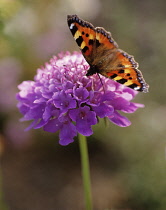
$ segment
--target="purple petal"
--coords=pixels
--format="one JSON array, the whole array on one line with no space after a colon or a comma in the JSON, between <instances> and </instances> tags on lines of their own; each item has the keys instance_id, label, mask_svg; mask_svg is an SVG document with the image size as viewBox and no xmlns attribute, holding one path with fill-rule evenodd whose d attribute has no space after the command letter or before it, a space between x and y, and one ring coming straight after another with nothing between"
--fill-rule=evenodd
<instances>
[{"instance_id":1,"label":"purple petal","mask_svg":"<svg viewBox=\"0 0 166 210\"><path fill-rule=\"evenodd\" d=\"M130 102L125 99L121 97L118 97L114 99L115 100L110 101L109 105L110 103L114 108L114 109L118 110L122 110L126 109L126 106L127 108L130 104Z\"/></svg>"},{"instance_id":2,"label":"purple petal","mask_svg":"<svg viewBox=\"0 0 166 210\"><path fill-rule=\"evenodd\" d=\"M38 104L42 103L46 101L45 98L40 98L35 100L34 99L34 103Z\"/></svg>"},{"instance_id":3,"label":"purple petal","mask_svg":"<svg viewBox=\"0 0 166 210\"><path fill-rule=\"evenodd\" d=\"M79 133L85 136L89 136L93 134L93 132L91 128L91 126L87 121L79 120L78 120L76 124L76 128Z\"/></svg>"},{"instance_id":4,"label":"purple petal","mask_svg":"<svg viewBox=\"0 0 166 210\"><path fill-rule=\"evenodd\" d=\"M126 117L121 115L117 112L115 111L113 115L109 117L108 117L110 121L117 125L121 127L125 127L130 126L131 122Z\"/></svg>"},{"instance_id":5,"label":"purple petal","mask_svg":"<svg viewBox=\"0 0 166 210\"><path fill-rule=\"evenodd\" d=\"M50 120L46 125L44 125L43 129L46 131L54 133L55 132L59 130L60 128L61 130L62 125L61 121L60 123L58 119L54 119Z\"/></svg>"},{"instance_id":6,"label":"purple petal","mask_svg":"<svg viewBox=\"0 0 166 210\"><path fill-rule=\"evenodd\" d=\"M100 101L101 101L102 94L99 92L90 91L90 98L88 102L86 103L93 106L97 106L100 105Z\"/></svg>"},{"instance_id":7,"label":"purple petal","mask_svg":"<svg viewBox=\"0 0 166 210\"><path fill-rule=\"evenodd\" d=\"M56 108L60 108L60 109L63 113L67 112L68 109L76 108L76 102L70 94L67 94L63 91L59 92L61 93L55 93L53 97L53 101Z\"/></svg>"},{"instance_id":8,"label":"purple petal","mask_svg":"<svg viewBox=\"0 0 166 210\"><path fill-rule=\"evenodd\" d=\"M30 108L29 105L25 104L22 104L20 101L17 105L17 106L22 114L24 115L28 112Z\"/></svg>"},{"instance_id":9,"label":"purple petal","mask_svg":"<svg viewBox=\"0 0 166 210\"><path fill-rule=\"evenodd\" d=\"M64 146L69 144L73 142L74 141L73 139L77 134L76 128L75 127L72 123L68 122L69 123L64 123L60 131L59 138L60 136L60 140L59 143Z\"/></svg>"},{"instance_id":10,"label":"purple petal","mask_svg":"<svg viewBox=\"0 0 166 210\"><path fill-rule=\"evenodd\" d=\"M47 121L49 118L54 117L58 117L60 113L61 112L57 109L51 104L47 104L47 105L44 112L43 113L43 117L42 115L43 119L43 120Z\"/></svg>"},{"instance_id":11,"label":"purple petal","mask_svg":"<svg viewBox=\"0 0 166 210\"><path fill-rule=\"evenodd\" d=\"M110 101L114 99L115 95L115 93L111 91L107 92L101 96L101 102L108 101Z\"/></svg>"},{"instance_id":12,"label":"purple petal","mask_svg":"<svg viewBox=\"0 0 166 210\"><path fill-rule=\"evenodd\" d=\"M73 121L76 121L76 127L77 131L83 135L88 136L90 136L93 132L91 128L91 125L95 125L97 122L96 113L94 111L90 111L90 108L87 106L83 106L85 107L80 107L79 109L75 110L70 110L69 115Z\"/></svg>"},{"instance_id":13,"label":"purple petal","mask_svg":"<svg viewBox=\"0 0 166 210\"><path fill-rule=\"evenodd\" d=\"M105 118L103 117L109 116L114 112L114 108L111 106L104 103L100 104L99 106L95 106L94 105L93 110L97 113L95 114L101 118Z\"/></svg>"},{"instance_id":14,"label":"purple petal","mask_svg":"<svg viewBox=\"0 0 166 210\"><path fill-rule=\"evenodd\" d=\"M37 123L38 124L33 127L35 129L36 129L40 128L47 124L47 121L41 120L41 121Z\"/></svg>"},{"instance_id":15,"label":"purple petal","mask_svg":"<svg viewBox=\"0 0 166 210\"><path fill-rule=\"evenodd\" d=\"M43 113L43 118L46 122L51 116L51 110L52 112L51 106L47 106L45 109L45 111Z\"/></svg>"},{"instance_id":16,"label":"purple petal","mask_svg":"<svg viewBox=\"0 0 166 210\"><path fill-rule=\"evenodd\" d=\"M86 101L86 100L89 95L89 93L87 89L83 87L79 87L81 88L76 88L78 89L74 90L74 95L76 99L82 102L82 103Z\"/></svg>"},{"instance_id":17,"label":"purple petal","mask_svg":"<svg viewBox=\"0 0 166 210\"><path fill-rule=\"evenodd\" d=\"M96 114L94 111L90 111L90 108L87 106L83 106L85 107L81 107L77 109L70 110L69 115L73 121L83 120L87 121L90 125L93 125L97 123Z\"/></svg>"},{"instance_id":18,"label":"purple petal","mask_svg":"<svg viewBox=\"0 0 166 210\"><path fill-rule=\"evenodd\" d=\"M25 131L29 131L31 129L35 127L38 122L38 119L34 120L25 130Z\"/></svg>"},{"instance_id":19,"label":"purple petal","mask_svg":"<svg viewBox=\"0 0 166 210\"><path fill-rule=\"evenodd\" d=\"M78 110L80 109L72 109L74 110L70 110L69 113L70 118L74 121L78 120L77 119L77 115L78 116L80 111Z\"/></svg>"},{"instance_id":20,"label":"purple petal","mask_svg":"<svg viewBox=\"0 0 166 210\"><path fill-rule=\"evenodd\" d=\"M88 124L93 125L97 124L97 122L96 113L93 111L89 111L87 114L87 120ZM88 106L88 108L89 108L89 107ZM86 121L86 118L85 119Z\"/></svg>"},{"instance_id":21,"label":"purple petal","mask_svg":"<svg viewBox=\"0 0 166 210\"><path fill-rule=\"evenodd\" d=\"M124 87L123 92L123 93L127 93L131 95L132 96L132 100L138 93L138 91L136 91L130 88L126 87ZM131 100L131 99L130 98L130 100Z\"/></svg>"},{"instance_id":22,"label":"purple petal","mask_svg":"<svg viewBox=\"0 0 166 210\"><path fill-rule=\"evenodd\" d=\"M38 105L33 107L30 109L29 110L25 115L24 118L27 120L38 119L42 118L43 113L45 108L45 106L43 103L42 105Z\"/></svg>"},{"instance_id":23,"label":"purple petal","mask_svg":"<svg viewBox=\"0 0 166 210\"><path fill-rule=\"evenodd\" d=\"M145 106L142 104L130 102L130 105L125 107L123 108L125 109L120 110L127 113L131 113L135 112L138 108L142 108Z\"/></svg>"},{"instance_id":24,"label":"purple petal","mask_svg":"<svg viewBox=\"0 0 166 210\"><path fill-rule=\"evenodd\" d=\"M70 81L67 81L64 85L64 90L74 89L73 88L74 84Z\"/></svg>"},{"instance_id":25,"label":"purple petal","mask_svg":"<svg viewBox=\"0 0 166 210\"><path fill-rule=\"evenodd\" d=\"M69 113L60 113L58 119L59 121L63 123L70 122L71 120L68 114Z\"/></svg>"}]
</instances>

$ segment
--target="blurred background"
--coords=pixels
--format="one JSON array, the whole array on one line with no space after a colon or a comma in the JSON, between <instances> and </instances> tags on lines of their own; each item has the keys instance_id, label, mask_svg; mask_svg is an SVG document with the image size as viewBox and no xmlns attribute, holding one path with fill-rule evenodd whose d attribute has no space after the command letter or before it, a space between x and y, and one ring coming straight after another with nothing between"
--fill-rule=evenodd
<instances>
[{"instance_id":1,"label":"blurred background","mask_svg":"<svg viewBox=\"0 0 166 210\"><path fill-rule=\"evenodd\" d=\"M134 114L126 116L132 121L131 127L123 128L111 124L106 128L102 120L94 129L94 135L88 138L91 172L93 200L95 210L166 210L166 108L165 85L166 72L165 68L166 52L166 2L161 0L155 1L148 0L144 1L130 0L126 1L114 0L52 0L48 1L42 0L0 0L0 131L1 176L1 190L8 209L15 210L55 210L73 210L84 209L84 202L81 175L79 149L77 139L71 144L65 147L58 145L58 134L50 134L40 130L23 131L30 124L18 122L21 116L16 107L15 95L18 91L17 86L24 80L33 80L37 68L40 67L52 57L62 51L70 51L79 50L68 28L66 21L67 14L75 14L97 26L101 26L112 33L113 37L122 49L133 55L139 64L146 81L150 86L149 93L139 93L133 101L145 104L145 108L137 110ZM5 210L1 202L0 209Z\"/></svg>"}]
</instances>

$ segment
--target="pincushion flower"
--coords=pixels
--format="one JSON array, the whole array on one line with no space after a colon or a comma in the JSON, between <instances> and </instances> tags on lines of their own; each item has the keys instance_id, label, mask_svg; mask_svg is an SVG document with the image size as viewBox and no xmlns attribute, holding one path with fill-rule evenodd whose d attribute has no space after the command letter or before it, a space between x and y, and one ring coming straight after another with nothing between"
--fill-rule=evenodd
<instances>
[{"instance_id":1,"label":"pincushion flower","mask_svg":"<svg viewBox=\"0 0 166 210\"><path fill-rule=\"evenodd\" d=\"M106 117L115 124L122 127L128 126L132 123L124 116L119 112L131 113L135 112L139 107L143 107L145 105L131 102L137 93L137 92L120 84L102 76L95 75L87 77L86 74L89 67L81 53L74 52L73 54L67 53L62 53L57 57L53 57L50 62L45 64L45 66L37 70L37 74L34 78L34 81L23 81L18 87L20 91L17 93L18 107L23 116L22 121L29 120L33 120L27 130L33 128L35 129L43 127L44 131L53 132L60 131L59 133L60 145L67 145L74 141L74 137L79 133L85 136L89 136L93 134L92 125L98 124L98 119Z\"/></svg>"}]
</instances>

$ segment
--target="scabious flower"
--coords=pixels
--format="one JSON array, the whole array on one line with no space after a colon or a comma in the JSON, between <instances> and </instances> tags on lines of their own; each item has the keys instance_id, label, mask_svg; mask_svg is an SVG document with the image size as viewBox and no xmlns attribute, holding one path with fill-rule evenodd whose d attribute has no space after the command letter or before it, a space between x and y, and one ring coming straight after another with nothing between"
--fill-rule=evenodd
<instances>
[{"instance_id":1,"label":"scabious flower","mask_svg":"<svg viewBox=\"0 0 166 210\"><path fill-rule=\"evenodd\" d=\"M26 130L33 128L35 129L43 127L44 130L53 133L59 130L59 143L62 145L67 145L75 140L72 139L79 133L85 136L93 135L92 126L98 123L98 119L106 117L115 124L122 127L128 126L131 124L129 120L118 112L133 113L140 107L144 106L141 104L131 102L137 93L137 92L120 84L102 76L95 75L88 77L86 75L89 66L83 57L81 53L75 52L71 54L68 52L59 54L59 57L53 57L50 62L45 64L45 66L37 70L37 75L35 76L34 81L23 81L18 87L20 91L17 95L18 107L23 116L22 121L28 120L32 120L31 124Z\"/></svg>"}]
</instances>

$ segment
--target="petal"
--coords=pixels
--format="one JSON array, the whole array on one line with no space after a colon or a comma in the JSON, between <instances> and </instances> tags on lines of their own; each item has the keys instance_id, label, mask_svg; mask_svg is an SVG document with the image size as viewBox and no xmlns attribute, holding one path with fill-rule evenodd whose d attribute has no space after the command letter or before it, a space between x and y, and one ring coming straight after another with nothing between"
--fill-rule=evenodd
<instances>
[{"instance_id":1,"label":"petal","mask_svg":"<svg viewBox=\"0 0 166 210\"><path fill-rule=\"evenodd\" d=\"M17 105L17 106L22 114L24 115L28 112L30 108L29 105L19 102Z\"/></svg>"},{"instance_id":2,"label":"petal","mask_svg":"<svg viewBox=\"0 0 166 210\"><path fill-rule=\"evenodd\" d=\"M114 108L113 107L108 105L104 103L100 104L100 105L96 107L96 106L93 107L93 111L95 111L97 116L99 116L101 118L105 118L103 117L109 116L114 112Z\"/></svg>"},{"instance_id":3,"label":"petal","mask_svg":"<svg viewBox=\"0 0 166 210\"><path fill-rule=\"evenodd\" d=\"M64 89L67 90L72 89L74 85L71 81L67 81L64 85Z\"/></svg>"},{"instance_id":4,"label":"petal","mask_svg":"<svg viewBox=\"0 0 166 210\"><path fill-rule=\"evenodd\" d=\"M88 102L86 103L93 106L98 106L99 105L101 100L102 94L99 92L90 91L89 96L90 94L90 98Z\"/></svg>"},{"instance_id":5,"label":"petal","mask_svg":"<svg viewBox=\"0 0 166 210\"><path fill-rule=\"evenodd\" d=\"M72 120L75 121L76 121L76 119L80 111L78 110L80 109L73 109L69 111L69 115Z\"/></svg>"},{"instance_id":6,"label":"petal","mask_svg":"<svg viewBox=\"0 0 166 210\"><path fill-rule=\"evenodd\" d=\"M71 109L76 107L76 102L70 94L67 94L63 91L59 92L61 93L55 93L53 97L53 101L56 108L60 108L60 109L63 113L67 112L68 109Z\"/></svg>"},{"instance_id":7,"label":"petal","mask_svg":"<svg viewBox=\"0 0 166 210\"><path fill-rule=\"evenodd\" d=\"M44 125L43 129L46 131L54 133L60 129L61 129L62 125L62 123L60 123L58 119L54 119L50 120L46 125Z\"/></svg>"},{"instance_id":8,"label":"petal","mask_svg":"<svg viewBox=\"0 0 166 210\"><path fill-rule=\"evenodd\" d=\"M38 122L38 120L34 120L25 130L25 131L29 131L31 129L35 127Z\"/></svg>"},{"instance_id":9,"label":"petal","mask_svg":"<svg viewBox=\"0 0 166 210\"><path fill-rule=\"evenodd\" d=\"M38 104L42 103L46 101L45 98L39 98L35 100L34 99L34 103Z\"/></svg>"},{"instance_id":10,"label":"petal","mask_svg":"<svg viewBox=\"0 0 166 210\"><path fill-rule=\"evenodd\" d=\"M91 124L90 126L89 123L87 121L83 120L79 120L78 122L77 120L76 127L77 131L81 134L85 136L89 136L93 134L93 132L91 128Z\"/></svg>"},{"instance_id":11,"label":"petal","mask_svg":"<svg viewBox=\"0 0 166 210\"><path fill-rule=\"evenodd\" d=\"M131 122L127 119L129 118L125 118L127 117L121 115L117 112L115 111L113 115L109 117L108 117L110 121L117 125L121 127L126 127L131 125Z\"/></svg>"},{"instance_id":12,"label":"petal","mask_svg":"<svg viewBox=\"0 0 166 210\"><path fill-rule=\"evenodd\" d=\"M41 104L43 105L38 105L33 107L25 114L24 118L27 120L38 119L42 118L43 113L45 108L45 104Z\"/></svg>"},{"instance_id":13,"label":"petal","mask_svg":"<svg viewBox=\"0 0 166 210\"><path fill-rule=\"evenodd\" d=\"M83 87L79 87L81 88L76 88L78 89L74 90L74 94L77 100L81 100L82 101L86 99L89 95L89 93L87 89Z\"/></svg>"},{"instance_id":14,"label":"petal","mask_svg":"<svg viewBox=\"0 0 166 210\"><path fill-rule=\"evenodd\" d=\"M76 122L76 127L77 131L83 135L88 136L92 135L93 132L91 128L91 125L95 125L97 122L96 113L94 111L90 111L90 108L87 106L83 106L85 107L80 107L79 109L75 110L70 110L69 115L72 120Z\"/></svg>"},{"instance_id":15,"label":"petal","mask_svg":"<svg viewBox=\"0 0 166 210\"><path fill-rule=\"evenodd\" d=\"M89 125L93 125L97 124L97 122L96 113L93 111L89 111L87 114L87 121Z\"/></svg>"},{"instance_id":16,"label":"petal","mask_svg":"<svg viewBox=\"0 0 166 210\"><path fill-rule=\"evenodd\" d=\"M106 93L102 95L101 100L101 102L106 101L110 101L114 99L115 95L115 93L111 91L108 92L108 90Z\"/></svg>"},{"instance_id":17,"label":"petal","mask_svg":"<svg viewBox=\"0 0 166 210\"><path fill-rule=\"evenodd\" d=\"M145 106L143 104L135 103L131 102L130 105L121 110L122 111L127 113L131 113L135 112L138 108L142 108Z\"/></svg>"},{"instance_id":18,"label":"petal","mask_svg":"<svg viewBox=\"0 0 166 210\"><path fill-rule=\"evenodd\" d=\"M119 110L123 110L130 105L130 102L125 99L121 97L118 97L116 98L109 103L115 108L113 109Z\"/></svg>"},{"instance_id":19,"label":"petal","mask_svg":"<svg viewBox=\"0 0 166 210\"><path fill-rule=\"evenodd\" d=\"M63 124L62 129L61 127L60 133L59 135L60 139L59 143L64 146L69 144L73 142L75 140L73 139L77 134L77 133L75 125L71 124L73 123L68 122L68 123Z\"/></svg>"},{"instance_id":20,"label":"petal","mask_svg":"<svg viewBox=\"0 0 166 210\"><path fill-rule=\"evenodd\" d=\"M59 114L58 120L63 123L68 122L72 121L71 120L68 114L69 113L63 113L63 112Z\"/></svg>"},{"instance_id":21,"label":"petal","mask_svg":"<svg viewBox=\"0 0 166 210\"><path fill-rule=\"evenodd\" d=\"M40 119L39 123L36 124L38 125L36 125L32 128L36 129L40 128L47 124L47 121L41 120Z\"/></svg>"},{"instance_id":22,"label":"petal","mask_svg":"<svg viewBox=\"0 0 166 210\"><path fill-rule=\"evenodd\" d=\"M138 93L139 92L135 90L127 87L126 86L123 90L123 93L127 93L133 96L131 97L134 98ZM130 100L131 100L131 99L130 98Z\"/></svg>"},{"instance_id":23,"label":"petal","mask_svg":"<svg viewBox=\"0 0 166 210\"><path fill-rule=\"evenodd\" d=\"M49 106L46 106L45 111L43 113L43 118L46 122L51 116L51 113L52 109L51 111L51 106L47 105Z\"/></svg>"}]
</instances>

